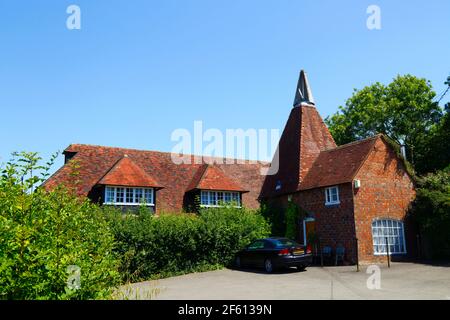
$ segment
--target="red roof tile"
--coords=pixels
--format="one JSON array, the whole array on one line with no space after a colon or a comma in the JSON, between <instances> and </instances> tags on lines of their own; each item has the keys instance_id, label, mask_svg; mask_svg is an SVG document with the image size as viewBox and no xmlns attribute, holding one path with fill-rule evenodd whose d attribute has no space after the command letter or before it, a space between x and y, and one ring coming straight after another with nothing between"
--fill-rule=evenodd
<instances>
[{"instance_id":1,"label":"red roof tile","mask_svg":"<svg viewBox=\"0 0 450 320\"><path fill-rule=\"evenodd\" d=\"M89 145L72 144L63 152L67 155L74 155L72 159L50 177L43 186L49 189L61 184L75 187L78 194L86 197L98 183L126 153L133 163L144 171L146 175L154 180L162 189L157 192L156 201L158 210L174 212L183 210L183 199L195 176L199 174L199 169L207 164L220 170L226 178L225 181L229 188L238 186L243 190L250 191L243 194L243 203L246 207L253 208L259 207L258 199L265 176L261 175L261 169L267 166L267 163L250 161L230 164L221 158L201 157L200 163L196 163L193 155L189 155L192 164L177 164L172 161L171 153ZM206 181L213 180L208 173ZM211 175L213 177L216 170L212 168ZM219 185L219 180L216 186L225 187L224 185ZM75 163L77 168L73 169ZM79 173L74 175L74 171ZM79 179L79 183L74 182Z\"/></svg>"},{"instance_id":2,"label":"red roof tile","mask_svg":"<svg viewBox=\"0 0 450 320\"><path fill-rule=\"evenodd\" d=\"M126 155L118 161L100 180L97 184L102 185L128 186L133 187L153 187L157 188L160 187L156 181L148 174L141 168L137 165Z\"/></svg>"},{"instance_id":3,"label":"red roof tile","mask_svg":"<svg viewBox=\"0 0 450 320\"><path fill-rule=\"evenodd\" d=\"M361 166L373 148L376 141L380 136L378 134L377 136L343 145L331 150L322 151L317 158L305 178L300 185L299 190L303 190L340 184L352 181Z\"/></svg>"},{"instance_id":4,"label":"red roof tile","mask_svg":"<svg viewBox=\"0 0 450 320\"><path fill-rule=\"evenodd\" d=\"M217 167L205 164L197 170L199 171L194 177L188 189L188 191L195 189L208 190L214 190L233 191L245 192L249 191L244 189L232 179L225 175L225 173Z\"/></svg>"},{"instance_id":5,"label":"red roof tile","mask_svg":"<svg viewBox=\"0 0 450 320\"><path fill-rule=\"evenodd\" d=\"M308 173L316 159L322 151L333 149L336 145L328 129L314 106L306 105L300 105L292 109L280 140L274 159L279 158L277 173L266 178L261 194L261 198L296 192L299 188L301 183ZM277 191L276 187L277 185L281 186ZM272 161L273 166L276 161Z\"/></svg>"}]
</instances>

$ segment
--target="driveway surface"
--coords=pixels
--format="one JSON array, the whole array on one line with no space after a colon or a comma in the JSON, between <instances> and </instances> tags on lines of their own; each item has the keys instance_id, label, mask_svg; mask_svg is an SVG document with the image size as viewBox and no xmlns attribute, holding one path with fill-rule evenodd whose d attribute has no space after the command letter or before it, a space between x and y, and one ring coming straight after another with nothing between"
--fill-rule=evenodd
<instances>
[{"instance_id":1,"label":"driveway surface","mask_svg":"<svg viewBox=\"0 0 450 320\"><path fill-rule=\"evenodd\" d=\"M366 273L368 266L360 266L360 272L356 272L356 266L324 267L309 267L305 272L299 272L294 269L268 274L258 270L234 270L226 269L201 273L196 273L159 280L137 283L121 287L121 297L127 299L208 299L212 300L243 299L260 299L264 300L283 299L428 299L450 299L450 265L430 265L411 263L392 263L390 269L385 266L379 266L380 276L380 288L376 290L376 274ZM370 276L369 285L374 289L369 289L367 283Z\"/></svg>"}]
</instances>

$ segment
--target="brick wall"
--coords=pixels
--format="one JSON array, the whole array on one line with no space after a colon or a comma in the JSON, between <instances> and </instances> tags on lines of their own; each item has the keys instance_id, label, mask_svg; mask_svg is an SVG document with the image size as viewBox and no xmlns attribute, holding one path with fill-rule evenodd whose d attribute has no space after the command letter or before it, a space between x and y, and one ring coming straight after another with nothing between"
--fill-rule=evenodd
<instances>
[{"instance_id":1,"label":"brick wall","mask_svg":"<svg viewBox=\"0 0 450 320\"><path fill-rule=\"evenodd\" d=\"M386 262L386 256L375 256L373 252L372 227L372 223L373 219L388 218L404 221L406 246L408 253L406 257L410 258L416 256L415 239L416 236L413 224L407 216L408 209L415 196L415 192L411 178L406 172L402 161L397 158L394 152L383 139L377 139L373 150L358 172L355 178L361 180L361 187L354 190L355 223L356 227L356 235L359 241L359 260L362 262ZM394 256L392 260L404 258L401 256Z\"/></svg>"},{"instance_id":2,"label":"brick wall","mask_svg":"<svg viewBox=\"0 0 450 320\"><path fill-rule=\"evenodd\" d=\"M353 211L353 202L352 185L349 183L339 185L339 189L340 205L325 206L325 188L319 188L298 192L292 195L292 201L307 211L311 216L315 218L316 224L316 232L320 239L321 247L326 246L331 246L334 252L337 246L341 245L345 247L345 260L351 263L356 263L355 229ZM288 195L284 195L273 199L281 204L283 208L287 207L288 200Z\"/></svg>"}]
</instances>

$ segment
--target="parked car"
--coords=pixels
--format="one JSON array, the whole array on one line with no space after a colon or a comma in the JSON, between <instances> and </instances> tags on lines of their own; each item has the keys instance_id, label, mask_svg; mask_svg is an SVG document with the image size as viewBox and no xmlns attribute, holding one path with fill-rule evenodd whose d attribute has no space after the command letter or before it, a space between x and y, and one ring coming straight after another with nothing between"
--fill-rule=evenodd
<instances>
[{"instance_id":1,"label":"parked car","mask_svg":"<svg viewBox=\"0 0 450 320\"><path fill-rule=\"evenodd\" d=\"M295 267L301 271L305 270L312 262L311 248L301 245L290 239L278 237L270 237L272 238L260 239L255 241L236 254L235 261L235 266L239 268L242 267L263 267L267 273L271 273L274 269L284 267Z\"/></svg>"}]
</instances>

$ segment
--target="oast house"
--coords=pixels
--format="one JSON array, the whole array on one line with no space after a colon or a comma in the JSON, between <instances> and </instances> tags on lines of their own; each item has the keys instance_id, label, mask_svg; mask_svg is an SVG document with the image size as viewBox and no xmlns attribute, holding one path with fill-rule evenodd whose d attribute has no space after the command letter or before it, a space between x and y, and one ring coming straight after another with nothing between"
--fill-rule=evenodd
<instances>
[{"instance_id":1,"label":"oast house","mask_svg":"<svg viewBox=\"0 0 450 320\"><path fill-rule=\"evenodd\" d=\"M358 257L360 262L375 262L385 260L387 251L394 257L401 259L415 256L416 232L407 215L410 204L415 196L413 180L406 169L404 160L398 155L388 137L381 135L339 146L335 142L316 108L306 74L302 71L297 85L295 99L277 149L272 165L278 165L278 171L272 175L261 175L261 169L268 164L250 161L228 163L219 158L203 157L200 162L193 159L190 163L175 164L172 160L170 153L78 144L69 145L64 151L65 164L45 182L45 188L52 188L60 184L73 187L80 196L85 196L101 204L118 206L125 209L136 207L143 202L157 214L164 211L172 212L195 211L198 206L219 206L225 203L256 209L263 202L279 210L281 215L291 200L308 213L299 224L299 241L307 243L309 234L314 233L319 237L321 246L345 247L345 260L353 264ZM74 177L74 163L78 174Z\"/></svg>"}]
</instances>

